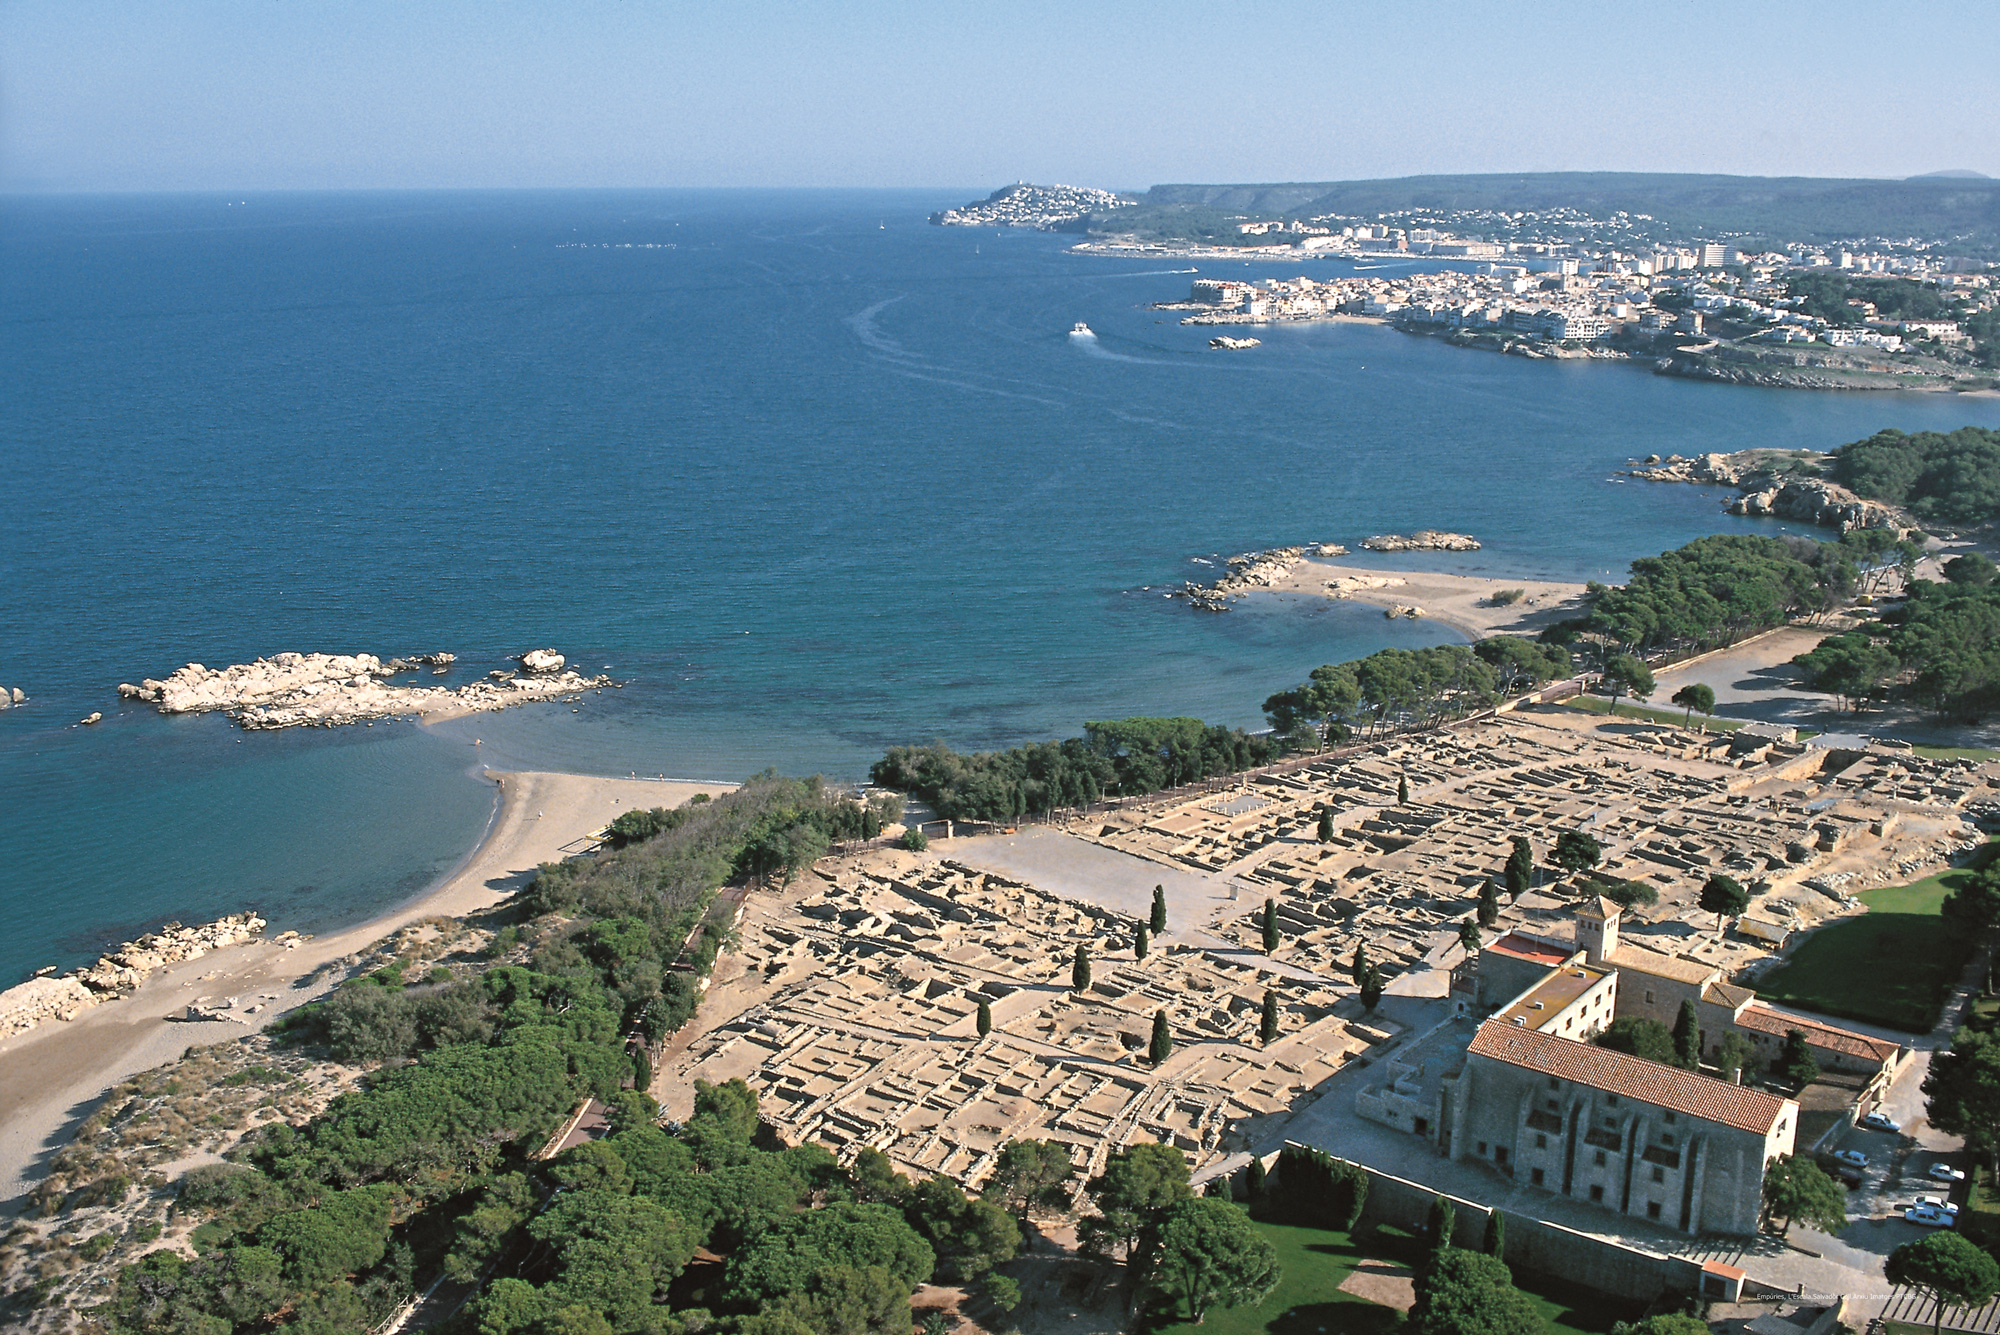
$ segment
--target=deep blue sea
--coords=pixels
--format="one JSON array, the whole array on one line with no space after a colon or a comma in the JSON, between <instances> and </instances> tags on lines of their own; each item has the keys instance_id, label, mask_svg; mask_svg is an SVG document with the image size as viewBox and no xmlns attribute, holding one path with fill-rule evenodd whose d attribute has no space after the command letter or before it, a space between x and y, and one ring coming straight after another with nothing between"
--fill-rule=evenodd
<instances>
[{"instance_id":1,"label":"deep blue sea","mask_svg":"<svg viewBox=\"0 0 2000 1335\"><path fill-rule=\"evenodd\" d=\"M251 905L305 930L360 919L424 888L477 842L491 807L472 765L539 767L734 779L768 766L857 778L888 743L939 739L974 748L1071 733L1090 718L1168 712L1256 726L1261 699L1323 662L1452 634L1357 606L1259 601L1210 617L1142 589L1209 574L1191 557L1428 525L1474 531L1485 551L1435 560L1457 570L1601 577L1702 533L1757 525L1721 516L1717 494L1615 481L1630 456L1767 446L1829 447L1880 429L2000 424L1995 400L1749 390L1698 384L1613 365L1541 363L1464 351L1371 326L1270 327L1253 353L1224 355L1147 303L1185 296L1189 265L1070 256L1065 236L930 227L925 214L976 191L317 195L0 199L0 682L33 698L0 716L0 986L172 916L192 920ZM450 724L244 735L219 717L168 719L116 699L117 682L286 650L458 653L472 672L539 645L633 682L625 691ZM1290 267L1201 264L1202 273L1339 273L1324 259Z\"/></svg>"}]
</instances>

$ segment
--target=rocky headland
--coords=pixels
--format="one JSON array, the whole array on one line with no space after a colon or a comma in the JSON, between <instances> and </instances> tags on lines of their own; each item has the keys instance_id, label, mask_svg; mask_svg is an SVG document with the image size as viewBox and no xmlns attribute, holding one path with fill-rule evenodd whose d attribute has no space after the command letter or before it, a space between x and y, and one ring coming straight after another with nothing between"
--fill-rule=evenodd
<instances>
[{"instance_id":1,"label":"rocky headland","mask_svg":"<svg viewBox=\"0 0 2000 1335\"><path fill-rule=\"evenodd\" d=\"M72 1021L81 1011L119 998L137 988L147 976L167 966L200 957L212 951L252 940L264 930L267 921L251 911L192 928L175 923L116 948L89 966L60 977L37 977L0 993L0 1039L23 1032L49 1020ZM286 932L279 941L297 941L297 933Z\"/></svg>"},{"instance_id":2,"label":"rocky headland","mask_svg":"<svg viewBox=\"0 0 2000 1335\"><path fill-rule=\"evenodd\" d=\"M565 657L551 649L538 649L516 656L522 671L493 671L482 679L457 688L393 683L389 678L429 668L434 675L449 671L456 656L440 653L384 661L371 654L343 655L283 653L247 664L212 670L199 663L189 663L164 679L119 684L121 697L154 704L162 714L224 712L246 729L273 729L300 726L335 726L389 717L432 717L498 710L535 701L571 698L585 690L617 685L609 676L587 677L565 667Z\"/></svg>"},{"instance_id":3,"label":"rocky headland","mask_svg":"<svg viewBox=\"0 0 2000 1335\"><path fill-rule=\"evenodd\" d=\"M1627 475L1643 481L1731 486L1740 492L1725 507L1728 513L1751 516L1774 516L1845 532L1859 528L1888 528L1903 532L1915 526L1898 508L1863 498L1821 475L1827 456L1815 452L1755 449L1731 454L1713 453L1690 457L1653 455L1627 471Z\"/></svg>"},{"instance_id":4,"label":"rocky headland","mask_svg":"<svg viewBox=\"0 0 2000 1335\"><path fill-rule=\"evenodd\" d=\"M1348 555L1350 549L1338 543L1318 542L1239 554L1225 559L1226 574L1209 584L1186 581L1181 589L1167 591L1166 597L1183 599L1199 611L1228 612L1231 598L1261 589L1274 588L1286 582L1300 563L1309 557L1332 558ZM1467 535L1422 529L1411 535L1380 535L1366 539L1359 545L1375 551L1408 551L1425 550L1466 551L1479 550L1479 542ZM1347 575L1326 582L1327 596L1338 599L1359 591L1401 586L1405 580L1393 576ZM1394 615L1422 615L1421 609L1402 611Z\"/></svg>"}]
</instances>

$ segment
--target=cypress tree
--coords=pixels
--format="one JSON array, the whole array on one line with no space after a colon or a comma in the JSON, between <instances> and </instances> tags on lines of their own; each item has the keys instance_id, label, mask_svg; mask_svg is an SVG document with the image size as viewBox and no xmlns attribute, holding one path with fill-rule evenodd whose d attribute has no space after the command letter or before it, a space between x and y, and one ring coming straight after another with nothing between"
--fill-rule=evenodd
<instances>
[{"instance_id":1,"label":"cypress tree","mask_svg":"<svg viewBox=\"0 0 2000 1335\"><path fill-rule=\"evenodd\" d=\"M1698 1014L1693 1000L1684 1000L1681 1004L1673 1031L1676 1064L1690 1071L1698 1070L1702 1036L1698 1021Z\"/></svg>"},{"instance_id":2,"label":"cypress tree","mask_svg":"<svg viewBox=\"0 0 2000 1335\"><path fill-rule=\"evenodd\" d=\"M1080 943L1076 946L1072 972L1073 990L1079 992L1088 991L1091 985L1091 968L1088 946Z\"/></svg>"},{"instance_id":3,"label":"cypress tree","mask_svg":"<svg viewBox=\"0 0 2000 1335\"><path fill-rule=\"evenodd\" d=\"M1317 838L1320 843L1328 843L1332 841L1335 833L1333 815L1331 809L1323 809L1319 815L1317 827Z\"/></svg>"},{"instance_id":4,"label":"cypress tree","mask_svg":"<svg viewBox=\"0 0 2000 1335\"><path fill-rule=\"evenodd\" d=\"M1399 805L1406 805L1409 800L1409 788L1406 776L1399 775L1397 800Z\"/></svg>"},{"instance_id":5,"label":"cypress tree","mask_svg":"<svg viewBox=\"0 0 2000 1335\"><path fill-rule=\"evenodd\" d=\"M1268 989L1264 991L1260 1021L1260 1043L1266 1047L1275 1040L1279 1031L1279 1020L1276 1000L1273 991Z\"/></svg>"},{"instance_id":6,"label":"cypress tree","mask_svg":"<svg viewBox=\"0 0 2000 1335\"><path fill-rule=\"evenodd\" d=\"M1480 885L1477 907L1477 916L1480 927L1492 928L1497 922L1499 907L1497 886L1490 877Z\"/></svg>"},{"instance_id":7,"label":"cypress tree","mask_svg":"<svg viewBox=\"0 0 2000 1335\"><path fill-rule=\"evenodd\" d=\"M1151 931L1156 937L1167 930L1167 910L1163 885L1156 885L1152 902L1150 922Z\"/></svg>"},{"instance_id":8,"label":"cypress tree","mask_svg":"<svg viewBox=\"0 0 2000 1335\"><path fill-rule=\"evenodd\" d=\"M1350 964L1350 979L1358 987L1364 983L1370 966L1364 945L1357 943Z\"/></svg>"},{"instance_id":9,"label":"cypress tree","mask_svg":"<svg viewBox=\"0 0 2000 1335\"><path fill-rule=\"evenodd\" d=\"M1378 1005L1384 990L1383 980L1378 968L1370 964L1366 976L1360 984L1360 999L1366 1012L1372 1014Z\"/></svg>"},{"instance_id":10,"label":"cypress tree","mask_svg":"<svg viewBox=\"0 0 2000 1335\"><path fill-rule=\"evenodd\" d=\"M1450 1246L1455 1224L1455 1208L1440 1194L1435 1195L1430 1205L1426 1223L1426 1229L1432 1248L1440 1250Z\"/></svg>"},{"instance_id":11,"label":"cypress tree","mask_svg":"<svg viewBox=\"0 0 2000 1335\"><path fill-rule=\"evenodd\" d=\"M639 1048L633 1052L634 1080L634 1089L642 1093L648 1090L653 1074L651 1058L645 1049Z\"/></svg>"},{"instance_id":12,"label":"cypress tree","mask_svg":"<svg viewBox=\"0 0 2000 1335\"><path fill-rule=\"evenodd\" d=\"M990 1003L982 998L977 1005L976 1026L978 1036L982 1038L990 1034L992 1027L992 1019Z\"/></svg>"},{"instance_id":13,"label":"cypress tree","mask_svg":"<svg viewBox=\"0 0 2000 1335\"><path fill-rule=\"evenodd\" d=\"M1164 1062L1171 1054L1173 1042L1165 1009L1156 1010L1148 1052L1149 1063L1156 1066Z\"/></svg>"},{"instance_id":14,"label":"cypress tree","mask_svg":"<svg viewBox=\"0 0 2000 1335\"><path fill-rule=\"evenodd\" d=\"M1141 924L1136 928L1134 940L1134 955L1136 960L1144 960L1149 952L1149 933L1145 924Z\"/></svg>"},{"instance_id":15,"label":"cypress tree","mask_svg":"<svg viewBox=\"0 0 2000 1335\"><path fill-rule=\"evenodd\" d=\"M1533 855L1529 840L1519 835L1512 838L1512 850L1506 864L1505 876L1509 898L1517 898L1531 888L1533 875Z\"/></svg>"},{"instance_id":16,"label":"cypress tree","mask_svg":"<svg viewBox=\"0 0 2000 1335\"><path fill-rule=\"evenodd\" d=\"M1246 1193L1250 1201L1254 1203L1264 1194L1266 1188L1267 1172L1261 1158L1253 1155L1247 1167L1245 1177Z\"/></svg>"},{"instance_id":17,"label":"cypress tree","mask_svg":"<svg viewBox=\"0 0 2000 1335\"><path fill-rule=\"evenodd\" d=\"M1490 1213L1484 1241L1484 1250L1486 1254L1504 1261L1505 1245L1503 1215L1496 1209Z\"/></svg>"},{"instance_id":18,"label":"cypress tree","mask_svg":"<svg viewBox=\"0 0 2000 1335\"><path fill-rule=\"evenodd\" d=\"M1275 908L1275 898L1267 899L1263 925L1263 946L1267 955L1274 954L1280 943L1280 935Z\"/></svg>"}]
</instances>

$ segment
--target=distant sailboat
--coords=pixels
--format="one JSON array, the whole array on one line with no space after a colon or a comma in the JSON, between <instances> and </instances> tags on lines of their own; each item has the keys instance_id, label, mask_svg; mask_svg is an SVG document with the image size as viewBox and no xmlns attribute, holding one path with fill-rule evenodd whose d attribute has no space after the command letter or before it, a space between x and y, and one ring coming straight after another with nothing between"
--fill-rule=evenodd
<instances>
[{"instance_id":1,"label":"distant sailboat","mask_svg":"<svg viewBox=\"0 0 2000 1335\"><path fill-rule=\"evenodd\" d=\"M1094 339L1096 336L1093 330L1083 321L1079 321L1073 326L1069 336L1074 339Z\"/></svg>"}]
</instances>

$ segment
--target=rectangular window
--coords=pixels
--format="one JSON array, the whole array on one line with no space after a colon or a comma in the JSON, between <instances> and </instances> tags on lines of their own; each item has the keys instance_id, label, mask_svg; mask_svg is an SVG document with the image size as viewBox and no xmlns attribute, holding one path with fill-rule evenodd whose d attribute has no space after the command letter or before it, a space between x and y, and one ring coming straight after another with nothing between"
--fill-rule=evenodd
<instances>
[{"instance_id":1,"label":"rectangular window","mask_svg":"<svg viewBox=\"0 0 2000 1335\"><path fill-rule=\"evenodd\" d=\"M1672 1148L1675 1143L1675 1137L1671 1134L1663 1134L1661 1137L1661 1144L1666 1147Z\"/></svg>"},{"instance_id":2,"label":"rectangular window","mask_svg":"<svg viewBox=\"0 0 2000 1335\"><path fill-rule=\"evenodd\" d=\"M1647 1214L1649 1219L1656 1220L1660 1220L1662 1211L1661 1203L1656 1201L1650 1201L1647 1206Z\"/></svg>"},{"instance_id":3,"label":"rectangular window","mask_svg":"<svg viewBox=\"0 0 2000 1335\"><path fill-rule=\"evenodd\" d=\"M1613 1095L1608 1095L1608 1105L1614 1107L1619 1106L1619 1096Z\"/></svg>"},{"instance_id":4,"label":"rectangular window","mask_svg":"<svg viewBox=\"0 0 2000 1335\"><path fill-rule=\"evenodd\" d=\"M1664 1123L1671 1125L1676 1122L1676 1114L1671 1111L1664 1112Z\"/></svg>"},{"instance_id":5,"label":"rectangular window","mask_svg":"<svg viewBox=\"0 0 2000 1335\"><path fill-rule=\"evenodd\" d=\"M1544 1134L1537 1134L1535 1138L1536 1148L1541 1149L1547 1148L1547 1136Z\"/></svg>"},{"instance_id":6,"label":"rectangular window","mask_svg":"<svg viewBox=\"0 0 2000 1335\"><path fill-rule=\"evenodd\" d=\"M1606 1162L1606 1155L1604 1151L1600 1150L1595 1152L1594 1157L1594 1164L1597 1166L1605 1166Z\"/></svg>"},{"instance_id":7,"label":"rectangular window","mask_svg":"<svg viewBox=\"0 0 2000 1335\"><path fill-rule=\"evenodd\" d=\"M1488 1142L1481 1141L1477 1143L1477 1151L1479 1155L1483 1157L1487 1155L1488 1151Z\"/></svg>"},{"instance_id":8,"label":"rectangular window","mask_svg":"<svg viewBox=\"0 0 2000 1335\"><path fill-rule=\"evenodd\" d=\"M1602 1203L1604 1199L1604 1189L1602 1185L1592 1185L1589 1194L1590 1200L1594 1203Z\"/></svg>"},{"instance_id":9,"label":"rectangular window","mask_svg":"<svg viewBox=\"0 0 2000 1335\"><path fill-rule=\"evenodd\" d=\"M1646 1004L1650 1005L1655 1003L1655 993L1651 990L1645 991L1645 1000Z\"/></svg>"},{"instance_id":10,"label":"rectangular window","mask_svg":"<svg viewBox=\"0 0 2000 1335\"><path fill-rule=\"evenodd\" d=\"M1496 1146L1494 1152L1494 1159L1496 1164L1503 1165L1507 1164L1509 1157L1509 1149L1504 1146Z\"/></svg>"},{"instance_id":11,"label":"rectangular window","mask_svg":"<svg viewBox=\"0 0 2000 1335\"><path fill-rule=\"evenodd\" d=\"M1652 1181L1655 1183L1664 1183L1664 1168L1656 1166L1651 1169Z\"/></svg>"},{"instance_id":12,"label":"rectangular window","mask_svg":"<svg viewBox=\"0 0 2000 1335\"><path fill-rule=\"evenodd\" d=\"M1531 1170L1531 1181L1533 1185L1540 1186L1544 1185L1545 1174L1543 1168L1535 1168Z\"/></svg>"}]
</instances>

